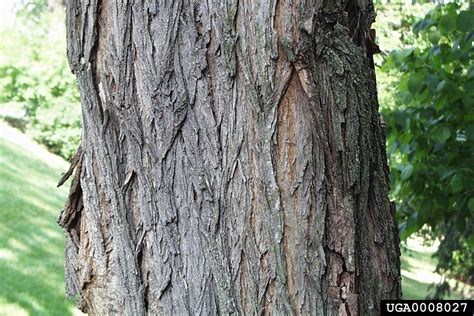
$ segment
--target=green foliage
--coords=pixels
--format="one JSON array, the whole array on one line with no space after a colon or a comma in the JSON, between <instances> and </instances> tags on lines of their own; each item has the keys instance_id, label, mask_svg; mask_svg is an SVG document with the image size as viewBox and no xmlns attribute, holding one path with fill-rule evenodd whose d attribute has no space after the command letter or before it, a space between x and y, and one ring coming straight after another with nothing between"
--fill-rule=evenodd
<instances>
[{"instance_id":1,"label":"green foliage","mask_svg":"<svg viewBox=\"0 0 474 316\"><path fill-rule=\"evenodd\" d=\"M474 47L474 11L464 10L458 2L439 5L413 26L414 38L410 41L415 45L391 53L382 67L386 74L399 79L395 84L397 92L392 106L383 108L384 119L387 123L387 137L393 190L392 194L398 203L398 213L402 240L418 231L433 239L439 238L441 242L436 255L439 259L437 271L444 274L455 274L461 278L474 276L474 240L473 235L474 201L474 139L473 135L474 127ZM435 296L445 294L438 291Z\"/></svg>"},{"instance_id":2,"label":"green foliage","mask_svg":"<svg viewBox=\"0 0 474 316\"><path fill-rule=\"evenodd\" d=\"M392 73L385 71L381 71L381 66L385 61L387 57L387 52L395 49L408 48L419 45L419 41L412 29L414 23L429 12L433 8L433 4L420 1L407 5L405 0L393 0L388 3L381 3L381 1L376 1L377 19L372 27L377 30L377 42L384 53L374 56L375 62L377 69L377 85L379 92L379 101L383 108L388 108L393 109L397 107L394 96L397 92L398 84L398 77Z\"/></svg>"},{"instance_id":3,"label":"green foliage","mask_svg":"<svg viewBox=\"0 0 474 316\"><path fill-rule=\"evenodd\" d=\"M1 53L0 64L0 113L7 112L7 110L20 104L24 111L24 118L27 122L27 130L39 141L55 152L66 158L71 157L78 145L80 137L80 113L79 98L74 77L70 73L65 54L65 43L64 14L59 8L53 11L48 8L45 1L29 1L17 12L17 21L15 27L0 32L0 49Z\"/></svg>"}]
</instances>

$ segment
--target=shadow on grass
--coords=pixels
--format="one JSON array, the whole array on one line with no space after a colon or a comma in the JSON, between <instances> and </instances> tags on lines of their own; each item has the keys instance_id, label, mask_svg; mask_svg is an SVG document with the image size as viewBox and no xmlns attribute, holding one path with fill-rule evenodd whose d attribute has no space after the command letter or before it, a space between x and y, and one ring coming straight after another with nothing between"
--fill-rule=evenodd
<instances>
[{"instance_id":1,"label":"shadow on grass","mask_svg":"<svg viewBox=\"0 0 474 316\"><path fill-rule=\"evenodd\" d=\"M402 276L402 280L403 288L402 286L403 294L402 299L408 300L411 299L426 299L431 283L426 283L410 278L406 276Z\"/></svg>"},{"instance_id":2,"label":"shadow on grass","mask_svg":"<svg viewBox=\"0 0 474 316\"><path fill-rule=\"evenodd\" d=\"M434 288L442 279L440 275L435 272L437 260L433 255L435 249L431 246L427 247L422 245L422 240L418 242L414 239L410 241L411 245L403 249L401 258L402 278L403 299L425 299L429 297L433 294ZM463 299L464 295L463 293L464 289L459 288L455 288L456 283L454 280L450 280L450 284L452 288L450 294L443 298L446 299Z\"/></svg>"},{"instance_id":3,"label":"shadow on grass","mask_svg":"<svg viewBox=\"0 0 474 316\"><path fill-rule=\"evenodd\" d=\"M56 291L54 284L51 286L54 281L50 279L48 275L34 275L28 272L22 272L23 267L13 264L3 264L0 273L1 282L0 289L1 295L3 300L10 304L14 304L19 306L31 315L72 315L71 305L61 293L61 291Z\"/></svg>"},{"instance_id":4,"label":"shadow on grass","mask_svg":"<svg viewBox=\"0 0 474 316\"><path fill-rule=\"evenodd\" d=\"M402 273L402 293L403 291L402 299L425 299L428 295L430 286L432 285L432 282L428 280L425 282L411 278L403 274L410 273L415 273L419 267L413 265L413 259L420 260L426 263L425 270L430 270L433 259L431 254L418 252L405 247L402 251L401 261Z\"/></svg>"},{"instance_id":5,"label":"shadow on grass","mask_svg":"<svg viewBox=\"0 0 474 316\"><path fill-rule=\"evenodd\" d=\"M59 172L38 160L31 157L29 153L20 149L10 142L0 139L0 267L0 314L2 314L2 304L10 306L17 306L30 315L72 315L73 303L67 300L64 293L64 275L63 264L64 238L61 230L56 223L56 219L64 202L66 194L66 189L59 190L55 188L55 183L59 177Z\"/></svg>"}]
</instances>

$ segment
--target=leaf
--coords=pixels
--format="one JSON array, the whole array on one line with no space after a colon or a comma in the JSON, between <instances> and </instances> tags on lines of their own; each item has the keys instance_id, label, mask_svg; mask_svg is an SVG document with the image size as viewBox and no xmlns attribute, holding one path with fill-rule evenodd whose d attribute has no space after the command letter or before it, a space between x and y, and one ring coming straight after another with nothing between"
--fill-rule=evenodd
<instances>
[{"instance_id":1,"label":"leaf","mask_svg":"<svg viewBox=\"0 0 474 316\"><path fill-rule=\"evenodd\" d=\"M447 80L443 80L440 82L439 83L436 88L436 92L441 92L439 91L443 90L447 83Z\"/></svg>"},{"instance_id":2,"label":"leaf","mask_svg":"<svg viewBox=\"0 0 474 316\"><path fill-rule=\"evenodd\" d=\"M462 103L463 101L464 106L468 107L466 108L474 107L474 98L468 95L464 95L462 98Z\"/></svg>"},{"instance_id":3,"label":"leaf","mask_svg":"<svg viewBox=\"0 0 474 316\"><path fill-rule=\"evenodd\" d=\"M444 34L449 34L455 29L456 25L456 16L452 14L449 14L442 16L439 21L439 30Z\"/></svg>"},{"instance_id":4,"label":"leaf","mask_svg":"<svg viewBox=\"0 0 474 316\"><path fill-rule=\"evenodd\" d=\"M446 127L442 127L442 128L437 129L435 134L434 135L435 139L444 144L450 137L451 135L450 129Z\"/></svg>"},{"instance_id":5,"label":"leaf","mask_svg":"<svg viewBox=\"0 0 474 316\"><path fill-rule=\"evenodd\" d=\"M404 128L405 128L407 121L408 116L406 112L404 111L394 111L393 114L394 119L396 123Z\"/></svg>"},{"instance_id":6,"label":"leaf","mask_svg":"<svg viewBox=\"0 0 474 316\"><path fill-rule=\"evenodd\" d=\"M471 125L466 128L466 136L467 140L474 141L474 125Z\"/></svg>"},{"instance_id":7,"label":"leaf","mask_svg":"<svg viewBox=\"0 0 474 316\"><path fill-rule=\"evenodd\" d=\"M408 81L408 89L412 94L416 94L422 89L423 85L423 79L421 75L420 74L411 75Z\"/></svg>"},{"instance_id":8,"label":"leaf","mask_svg":"<svg viewBox=\"0 0 474 316\"><path fill-rule=\"evenodd\" d=\"M390 146L388 151L390 155L394 155L393 154L398 147L398 143L397 142L393 142Z\"/></svg>"},{"instance_id":9,"label":"leaf","mask_svg":"<svg viewBox=\"0 0 474 316\"><path fill-rule=\"evenodd\" d=\"M408 179L411 175L413 171L413 166L412 164L408 164L404 166L401 172L401 176L402 180L404 180Z\"/></svg>"},{"instance_id":10,"label":"leaf","mask_svg":"<svg viewBox=\"0 0 474 316\"><path fill-rule=\"evenodd\" d=\"M437 45L439 41L441 38L441 33L439 31L435 30L436 31L431 31L428 36L429 41L434 45Z\"/></svg>"},{"instance_id":11,"label":"leaf","mask_svg":"<svg viewBox=\"0 0 474 316\"><path fill-rule=\"evenodd\" d=\"M471 197L468 202L468 204L467 204L470 211L473 212L474 212L474 197Z\"/></svg>"},{"instance_id":12,"label":"leaf","mask_svg":"<svg viewBox=\"0 0 474 316\"><path fill-rule=\"evenodd\" d=\"M461 11L457 17L456 21L456 25L458 30L464 32L469 32L473 30L474 30L474 15L472 12L468 11Z\"/></svg>"},{"instance_id":13,"label":"leaf","mask_svg":"<svg viewBox=\"0 0 474 316\"><path fill-rule=\"evenodd\" d=\"M429 74L425 77L424 82L430 89L434 90L437 86L439 82L439 77L435 75Z\"/></svg>"},{"instance_id":14,"label":"leaf","mask_svg":"<svg viewBox=\"0 0 474 316\"><path fill-rule=\"evenodd\" d=\"M406 222L402 222L404 223L399 224L399 235L401 240L405 240L407 239L409 235L407 234L406 227Z\"/></svg>"},{"instance_id":15,"label":"leaf","mask_svg":"<svg viewBox=\"0 0 474 316\"><path fill-rule=\"evenodd\" d=\"M474 234L471 234L471 236L467 242L470 247L473 248L474 248Z\"/></svg>"},{"instance_id":16,"label":"leaf","mask_svg":"<svg viewBox=\"0 0 474 316\"><path fill-rule=\"evenodd\" d=\"M419 229L418 217L418 213L417 212L413 212L409 218L407 219L406 224L404 228L404 232L403 232L406 237L408 237L414 233Z\"/></svg>"},{"instance_id":17,"label":"leaf","mask_svg":"<svg viewBox=\"0 0 474 316\"><path fill-rule=\"evenodd\" d=\"M467 78L474 78L474 65L471 65L468 70L467 76L469 77Z\"/></svg>"},{"instance_id":18,"label":"leaf","mask_svg":"<svg viewBox=\"0 0 474 316\"><path fill-rule=\"evenodd\" d=\"M410 56L415 53L416 48L408 48L410 49L405 49L400 51L398 57L401 58L406 58Z\"/></svg>"},{"instance_id":19,"label":"leaf","mask_svg":"<svg viewBox=\"0 0 474 316\"><path fill-rule=\"evenodd\" d=\"M440 180L443 181L452 175L455 171L453 170L448 170L450 171L443 172L441 176Z\"/></svg>"},{"instance_id":20,"label":"leaf","mask_svg":"<svg viewBox=\"0 0 474 316\"><path fill-rule=\"evenodd\" d=\"M413 31L416 33L418 33L426 29L434 24L434 20L429 18L425 18L425 19L416 22L413 27Z\"/></svg>"},{"instance_id":21,"label":"leaf","mask_svg":"<svg viewBox=\"0 0 474 316\"><path fill-rule=\"evenodd\" d=\"M453 193L457 193L461 191L464 187L460 176L459 175L455 175L451 180L450 182L450 186Z\"/></svg>"}]
</instances>

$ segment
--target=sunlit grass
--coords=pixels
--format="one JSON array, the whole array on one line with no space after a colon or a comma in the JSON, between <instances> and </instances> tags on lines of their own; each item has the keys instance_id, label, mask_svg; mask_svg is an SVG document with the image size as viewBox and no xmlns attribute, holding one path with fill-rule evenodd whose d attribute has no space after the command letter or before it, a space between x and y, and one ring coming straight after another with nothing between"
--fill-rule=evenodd
<instances>
[{"instance_id":1,"label":"sunlit grass","mask_svg":"<svg viewBox=\"0 0 474 316\"><path fill-rule=\"evenodd\" d=\"M61 230L55 223L67 195L67 188L56 189L56 183L67 164L53 156L21 134L0 123L0 280L0 315L69 315L78 314L72 302L67 300L64 293L64 278L63 265L64 237Z\"/></svg>"},{"instance_id":2,"label":"sunlit grass","mask_svg":"<svg viewBox=\"0 0 474 316\"><path fill-rule=\"evenodd\" d=\"M430 246L423 245L422 239L417 238L407 240L406 247L402 247L401 267L402 265L402 279L403 299L426 299L432 288L431 289L432 284L437 283L441 280L441 276L434 272L437 263L436 259L432 256L436 249L437 244ZM465 285L464 291L458 290L451 291L451 295L444 299L462 299L469 295L469 292L473 292L471 287ZM449 280L451 287L454 288L457 282L453 280Z\"/></svg>"}]
</instances>

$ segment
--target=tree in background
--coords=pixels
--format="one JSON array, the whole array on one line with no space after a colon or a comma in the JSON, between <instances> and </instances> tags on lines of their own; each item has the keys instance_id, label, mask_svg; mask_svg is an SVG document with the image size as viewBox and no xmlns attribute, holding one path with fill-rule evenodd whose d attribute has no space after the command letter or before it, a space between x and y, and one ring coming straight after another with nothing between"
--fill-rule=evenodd
<instances>
[{"instance_id":1,"label":"tree in background","mask_svg":"<svg viewBox=\"0 0 474 316\"><path fill-rule=\"evenodd\" d=\"M70 65L78 80L83 112L83 138L68 175L76 168L68 203L59 219L67 235L66 266L68 294L80 294L79 305L88 313L102 315L113 313L131 315L158 314L294 314L357 315L378 314L380 299L400 298L399 242L395 214L388 199L388 172L383 131L378 110L372 54L376 51L370 26L374 18L372 1L317 1L294 3L290 1L161 1L67 1L68 53Z\"/></svg>"},{"instance_id":2,"label":"tree in background","mask_svg":"<svg viewBox=\"0 0 474 316\"><path fill-rule=\"evenodd\" d=\"M15 121L38 141L44 144L52 151L66 158L70 158L79 144L80 134L80 111L79 98L74 77L70 74L70 70L65 56L66 40L64 7L60 1L34 0L17 3L16 19L15 24L6 28L0 32L0 115L10 121Z\"/></svg>"},{"instance_id":3,"label":"tree in background","mask_svg":"<svg viewBox=\"0 0 474 316\"><path fill-rule=\"evenodd\" d=\"M422 19L413 25L414 35L402 39L406 48L392 53L385 62L383 69L392 78L399 78L398 82L392 79L396 93L385 99L393 98L393 103L384 107L383 113L387 123L388 149L390 159L393 195L398 204L398 215L403 240L416 232L430 239L439 239L440 244L436 254L439 260L436 271L445 276L454 276L472 285L474 272L474 236L473 232L474 204L474 112L474 65L473 61L474 13L457 2L435 7ZM436 287L432 297L440 297L450 292L446 280Z\"/></svg>"}]
</instances>

